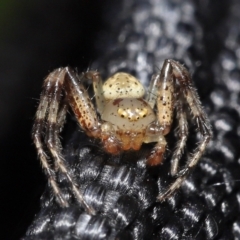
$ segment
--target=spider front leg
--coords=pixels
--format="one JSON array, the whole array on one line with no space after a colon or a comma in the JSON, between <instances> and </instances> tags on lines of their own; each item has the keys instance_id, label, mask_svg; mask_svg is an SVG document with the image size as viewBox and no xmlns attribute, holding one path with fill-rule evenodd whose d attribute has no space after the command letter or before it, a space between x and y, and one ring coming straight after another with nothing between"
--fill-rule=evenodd
<instances>
[{"instance_id":1,"label":"spider front leg","mask_svg":"<svg viewBox=\"0 0 240 240\"><path fill-rule=\"evenodd\" d=\"M176 160L172 162L172 169L171 171L173 175L176 175L176 179L166 192L157 197L159 201L163 201L172 195L182 184L185 179L197 164L205 150L209 141L210 141L212 135L211 126L207 117L201 105L199 98L195 89L193 86L189 73L182 65L177 62L173 60L166 60L164 64L172 70L170 72L176 82L175 85L179 84L181 93L184 98L189 106L191 112L196 122L198 129L202 136L202 140L198 144L186 165L182 170L177 172L179 158L178 155L181 156L181 152L186 142L184 138L181 139L176 151L173 155ZM186 136L187 130L185 117L182 110L180 110L180 129L183 133L183 136Z\"/></svg>"},{"instance_id":2,"label":"spider front leg","mask_svg":"<svg viewBox=\"0 0 240 240\"><path fill-rule=\"evenodd\" d=\"M43 138L44 132L44 124L46 120L46 127L45 142L49 150L54 161L55 169L65 175L77 200L85 209L89 214L95 214L94 209L86 203L81 192L64 159L61 152L62 148L60 140L58 135L64 122L67 107L65 102L61 108L59 107L61 102L61 95L64 88L65 91L66 99L72 108L82 128L91 136L97 136L99 132L99 124L97 117L90 99L76 74L70 68L61 68L54 71L48 75L44 82L44 90L41 96L40 103L37 111L36 118L33 130L33 138L41 161L44 169L48 177L51 186L56 197L60 200L60 204L64 207L68 206L67 202L63 197L61 191L56 182L56 178L54 170L49 166L47 155L44 150Z\"/></svg>"},{"instance_id":3,"label":"spider front leg","mask_svg":"<svg viewBox=\"0 0 240 240\"><path fill-rule=\"evenodd\" d=\"M166 144L164 137L164 135L168 134L171 128L173 118L174 96L174 83L172 75L172 70L171 65L169 65L167 61L165 61L162 68L161 73L153 77L150 84L149 92L146 99L151 107L154 108L155 104L157 104L157 118L158 126L155 126L155 129L159 129L158 134L161 136L153 150L146 163L151 166L160 164L163 160Z\"/></svg>"}]
</instances>

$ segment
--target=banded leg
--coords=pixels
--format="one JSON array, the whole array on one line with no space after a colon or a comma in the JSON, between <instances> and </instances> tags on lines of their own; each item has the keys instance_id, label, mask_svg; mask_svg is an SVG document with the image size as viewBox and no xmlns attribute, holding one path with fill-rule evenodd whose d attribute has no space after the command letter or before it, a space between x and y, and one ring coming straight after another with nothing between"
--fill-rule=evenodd
<instances>
[{"instance_id":1,"label":"banded leg","mask_svg":"<svg viewBox=\"0 0 240 240\"><path fill-rule=\"evenodd\" d=\"M91 214L95 214L95 212L85 201L74 178L69 170L67 165L61 153L62 149L61 143L58 135L64 122L67 107L65 103L63 104L62 108L58 107L60 106L62 90L67 86L69 81L68 74L68 67L63 69L58 69L49 74L44 83L45 92L43 93L37 113L36 120L34 127L33 134L35 142L41 161L45 164L45 160L42 156L42 152L46 156L43 147L41 134L43 134L43 124L45 119L47 118L46 123L46 132L45 141L48 148L52 156L54 161L55 169L63 173L70 184L73 192L79 203L84 207L87 212ZM47 175L55 194L60 200L62 206L68 206L65 199L64 200L55 180L55 173L53 182L48 173ZM70 95L73 93L66 92L66 95ZM48 167L54 174L54 171L48 166ZM76 89L78 88L78 84L76 82ZM81 96L74 96L75 98L79 98ZM87 102L89 100L83 99ZM37 124L39 121L41 124ZM83 127L87 127L84 124Z\"/></svg>"},{"instance_id":2,"label":"banded leg","mask_svg":"<svg viewBox=\"0 0 240 240\"><path fill-rule=\"evenodd\" d=\"M185 148L188 135L188 126L186 114L184 111L184 106L183 102L184 100L181 93L179 93L176 102L176 112L178 123L178 135L180 139L177 144L176 148L173 154L171 162L171 175L175 177L178 172L179 168L179 162L182 156L184 148Z\"/></svg>"},{"instance_id":3,"label":"banded leg","mask_svg":"<svg viewBox=\"0 0 240 240\"><path fill-rule=\"evenodd\" d=\"M174 78L180 86L180 89L189 106L197 125L199 131L203 137L194 151L191 157L185 167L175 175L178 177L176 179L166 192L157 197L159 201L163 201L167 198L171 196L182 184L185 179L192 170L196 165L200 159L205 150L207 145L210 140L212 135L211 126L207 117L201 105L199 98L195 89L193 86L190 76L188 72L182 65L177 62L173 60L165 60L172 66Z\"/></svg>"},{"instance_id":4,"label":"banded leg","mask_svg":"<svg viewBox=\"0 0 240 240\"><path fill-rule=\"evenodd\" d=\"M36 117L32 132L32 136L38 153L38 155L42 164L43 169L48 178L48 182L50 185L52 189L54 194L59 201L61 206L66 207L69 205L62 195L61 190L60 190L56 181L56 177L55 173L51 167L49 163L49 158L45 152L42 140L42 134L44 131L45 119L48 111L49 105L50 100L51 102L51 92L52 92L54 88L52 79L56 78L55 74L61 70L59 69L58 69L51 73L50 73L44 83L44 89L42 94L41 95L40 99L40 103L37 110ZM48 83L47 79L49 79Z\"/></svg>"},{"instance_id":5,"label":"banded leg","mask_svg":"<svg viewBox=\"0 0 240 240\"><path fill-rule=\"evenodd\" d=\"M60 134L63 129L64 124L66 119L67 109L68 111L68 106L66 100L64 99L62 103L58 106L60 106L57 115L57 120L55 126L54 125L55 130L55 134ZM48 130L49 130L47 127L45 137L45 141L47 144L49 137L52 134L48 134ZM58 171L58 167L54 161L55 172L56 171ZM60 151L62 151L62 146L60 141L59 140Z\"/></svg>"}]
</instances>

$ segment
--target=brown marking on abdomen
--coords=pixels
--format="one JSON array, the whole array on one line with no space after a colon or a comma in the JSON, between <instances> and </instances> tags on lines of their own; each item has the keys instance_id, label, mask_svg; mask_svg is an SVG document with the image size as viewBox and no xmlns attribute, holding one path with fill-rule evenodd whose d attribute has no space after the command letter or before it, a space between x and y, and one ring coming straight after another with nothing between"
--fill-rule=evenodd
<instances>
[{"instance_id":1,"label":"brown marking on abdomen","mask_svg":"<svg viewBox=\"0 0 240 240\"><path fill-rule=\"evenodd\" d=\"M119 104L123 99L122 98L118 98L117 100L116 98L113 102L113 104L114 106Z\"/></svg>"}]
</instances>

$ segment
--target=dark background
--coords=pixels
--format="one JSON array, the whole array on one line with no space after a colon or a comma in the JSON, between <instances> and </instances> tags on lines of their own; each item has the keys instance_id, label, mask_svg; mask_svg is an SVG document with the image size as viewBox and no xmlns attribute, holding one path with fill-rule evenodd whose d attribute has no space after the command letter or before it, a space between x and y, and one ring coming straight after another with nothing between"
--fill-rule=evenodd
<instances>
[{"instance_id":1,"label":"dark background","mask_svg":"<svg viewBox=\"0 0 240 240\"><path fill-rule=\"evenodd\" d=\"M68 65L76 67L80 70L86 69L95 57L94 44L98 30L101 26L101 17L102 5L97 1L77 1L72 0L36 1L1 1L0 6L0 132L1 148L0 157L1 165L0 169L1 197L1 239L19 239L24 234L39 206L39 199L46 183L31 137L31 130L43 80L49 72L55 68Z\"/></svg>"}]
</instances>

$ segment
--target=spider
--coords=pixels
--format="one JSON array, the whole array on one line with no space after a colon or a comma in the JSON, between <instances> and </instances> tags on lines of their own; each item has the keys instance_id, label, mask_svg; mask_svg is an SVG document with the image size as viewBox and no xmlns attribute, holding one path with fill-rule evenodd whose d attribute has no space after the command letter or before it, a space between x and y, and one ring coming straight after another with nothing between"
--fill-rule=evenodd
<instances>
[{"instance_id":1,"label":"spider","mask_svg":"<svg viewBox=\"0 0 240 240\"><path fill-rule=\"evenodd\" d=\"M170 197L181 185L187 176L198 162L212 136L210 124L200 102L197 92L193 86L189 72L179 63L170 59L166 59L160 72L152 77L148 92L144 99L145 91L141 83L133 76L127 73L119 72L108 78L104 84L98 71L87 71L78 76L71 68L67 67L54 70L45 79L33 129L33 137L40 160L54 194L61 206L67 207L68 203L64 198L56 180L56 172L58 171L65 175L77 200L89 214L95 214L95 210L85 201L84 197L67 166L61 153L62 148L59 136L60 131L63 126L68 107L70 105L81 127L89 137L96 138L100 140L105 151L112 154L117 154L123 151L140 149L142 143L156 142L146 162L150 166L159 165L163 161L166 144L165 136L170 132L175 110L178 127L179 140L172 157L170 173L175 179L165 192L157 196L157 201L163 201ZM186 142L188 134L188 127L186 114L184 106L187 102L191 113L196 122L198 130L203 137L183 169L179 171L179 164ZM82 82L84 78L92 80L95 96L97 112ZM54 162L54 169L50 166L48 157L44 146L45 144ZM64 90L64 98L61 96Z\"/></svg>"}]
</instances>

